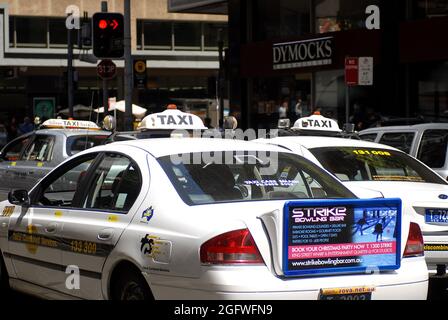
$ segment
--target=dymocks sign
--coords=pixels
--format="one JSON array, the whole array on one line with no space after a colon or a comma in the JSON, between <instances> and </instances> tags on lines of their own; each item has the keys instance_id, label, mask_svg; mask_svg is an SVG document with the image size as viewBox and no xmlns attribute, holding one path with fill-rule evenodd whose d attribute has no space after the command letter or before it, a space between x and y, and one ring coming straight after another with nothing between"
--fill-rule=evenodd
<instances>
[{"instance_id":1,"label":"dymocks sign","mask_svg":"<svg viewBox=\"0 0 448 320\"><path fill-rule=\"evenodd\" d=\"M323 38L311 39L307 40L274 44L273 47L273 69L276 70L297 68L330 65L333 63L332 59L334 48L334 37L325 37Z\"/></svg>"}]
</instances>

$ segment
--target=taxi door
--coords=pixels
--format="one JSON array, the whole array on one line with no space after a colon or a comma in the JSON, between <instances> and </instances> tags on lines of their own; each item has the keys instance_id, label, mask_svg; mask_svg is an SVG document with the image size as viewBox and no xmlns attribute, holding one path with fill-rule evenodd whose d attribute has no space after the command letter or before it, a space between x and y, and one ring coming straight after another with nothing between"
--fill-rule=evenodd
<instances>
[{"instance_id":1,"label":"taxi door","mask_svg":"<svg viewBox=\"0 0 448 320\"><path fill-rule=\"evenodd\" d=\"M11 218L8 233L8 251L19 279L60 292L65 292L67 284L67 267L62 262L62 252L67 249L66 242L62 235L64 219L69 214L69 210L73 205L75 197L83 188L84 178L96 159L97 152L73 159L54 171L37 185L30 194L30 203L28 207L17 208Z\"/></svg>"},{"instance_id":2,"label":"taxi door","mask_svg":"<svg viewBox=\"0 0 448 320\"><path fill-rule=\"evenodd\" d=\"M133 214L140 205L143 196L140 197L142 180L140 170L135 162L125 155L114 153L105 153L88 178L88 185L83 196L77 204L78 208L71 208L68 217L64 220L63 237L68 249L63 251L63 264L79 271L80 279L79 288L67 288L67 294L73 295L87 299L103 299L101 281L104 263L116 245L121 235L132 219ZM137 153L133 151L133 157ZM142 160L146 161L143 155Z\"/></svg>"},{"instance_id":3,"label":"taxi door","mask_svg":"<svg viewBox=\"0 0 448 320\"><path fill-rule=\"evenodd\" d=\"M55 209L35 206L18 208L11 217L8 232L8 255L11 259L18 278L27 282L58 291L62 291L65 279L65 273L61 265L62 261L62 256L58 241L60 234L62 224L57 221L57 215Z\"/></svg>"}]
</instances>

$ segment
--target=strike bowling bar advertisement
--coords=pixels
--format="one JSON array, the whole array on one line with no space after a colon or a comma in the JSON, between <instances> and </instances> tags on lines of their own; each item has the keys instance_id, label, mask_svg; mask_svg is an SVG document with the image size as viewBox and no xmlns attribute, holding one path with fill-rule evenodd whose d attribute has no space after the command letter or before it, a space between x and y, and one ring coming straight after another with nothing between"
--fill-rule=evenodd
<instances>
[{"instance_id":1,"label":"strike bowling bar advertisement","mask_svg":"<svg viewBox=\"0 0 448 320\"><path fill-rule=\"evenodd\" d=\"M379 270L394 270L400 268L401 240L401 199L391 199L346 200L319 200L291 201L286 203L284 207L283 254L283 269L285 276L316 275L332 273L354 273L371 272Z\"/></svg>"}]
</instances>

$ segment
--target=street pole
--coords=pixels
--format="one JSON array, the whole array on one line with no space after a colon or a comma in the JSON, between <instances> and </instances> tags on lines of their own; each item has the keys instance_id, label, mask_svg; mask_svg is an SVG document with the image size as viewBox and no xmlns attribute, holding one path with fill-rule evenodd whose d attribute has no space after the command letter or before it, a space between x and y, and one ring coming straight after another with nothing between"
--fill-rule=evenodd
<instances>
[{"instance_id":1,"label":"street pole","mask_svg":"<svg viewBox=\"0 0 448 320\"><path fill-rule=\"evenodd\" d=\"M218 40L219 62L218 83L219 110L220 114L220 123L222 123L222 127L224 130L224 97L223 99L224 91L224 74L223 70L224 66L223 59L223 44L224 46L222 35L223 30L219 28L218 33Z\"/></svg>"},{"instance_id":2,"label":"street pole","mask_svg":"<svg viewBox=\"0 0 448 320\"><path fill-rule=\"evenodd\" d=\"M102 99L103 101L104 113L104 117L108 115L109 113L108 93L108 89L107 80L105 79L102 80L103 95ZM101 11L104 12L108 12L108 2L106 1L102 1L101 4Z\"/></svg>"},{"instance_id":3,"label":"street pole","mask_svg":"<svg viewBox=\"0 0 448 320\"><path fill-rule=\"evenodd\" d=\"M125 130L133 130L132 100L132 96L133 86L132 82L133 80L132 67L131 44L131 5L130 0L124 0L124 36L125 68Z\"/></svg>"},{"instance_id":4,"label":"street pole","mask_svg":"<svg viewBox=\"0 0 448 320\"><path fill-rule=\"evenodd\" d=\"M350 95L349 86L350 85L346 84L346 93L345 91L346 99L346 119L345 123L349 123L349 119L350 105Z\"/></svg>"},{"instance_id":5,"label":"street pole","mask_svg":"<svg viewBox=\"0 0 448 320\"><path fill-rule=\"evenodd\" d=\"M69 117L72 118L74 117L73 109L74 103L74 85L73 62L73 48L72 33L72 29L68 27L67 36L68 45L67 66L67 77L68 101Z\"/></svg>"}]
</instances>

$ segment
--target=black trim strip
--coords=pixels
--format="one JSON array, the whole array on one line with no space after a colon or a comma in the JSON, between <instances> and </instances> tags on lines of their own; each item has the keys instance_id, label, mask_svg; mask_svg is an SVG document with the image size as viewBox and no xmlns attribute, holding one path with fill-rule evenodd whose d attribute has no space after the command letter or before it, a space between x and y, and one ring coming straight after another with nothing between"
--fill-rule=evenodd
<instances>
[{"instance_id":1,"label":"black trim strip","mask_svg":"<svg viewBox=\"0 0 448 320\"><path fill-rule=\"evenodd\" d=\"M5 257L20 261L27 263L32 264L46 268L65 273L67 268L67 266L62 265L48 262L27 257L17 255L6 252L3 253ZM97 272L86 270L80 269L80 276L82 276L99 280L101 280L102 276L102 274Z\"/></svg>"}]
</instances>

